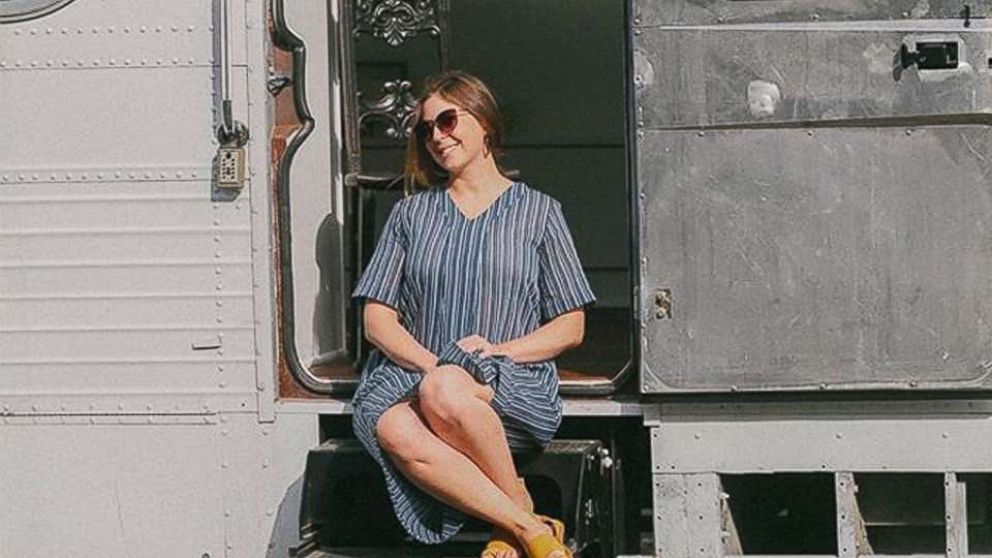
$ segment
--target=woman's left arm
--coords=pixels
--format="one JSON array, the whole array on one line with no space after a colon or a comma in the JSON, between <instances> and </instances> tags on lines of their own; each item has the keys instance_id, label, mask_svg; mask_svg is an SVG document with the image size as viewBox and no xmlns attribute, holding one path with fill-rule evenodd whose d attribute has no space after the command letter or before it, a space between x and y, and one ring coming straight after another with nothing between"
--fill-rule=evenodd
<instances>
[{"instance_id":1,"label":"woman's left arm","mask_svg":"<svg viewBox=\"0 0 992 558\"><path fill-rule=\"evenodd\" d=\"M554 318L536 330L524 336L497 345L493 345L489 351L483 351L481 356L496 355L505 355L515 362L520 363L538 362L553 359L566 350L579 346L584 338L585 313L582 307L560 315Z\"/></svg>"}]
</instances>

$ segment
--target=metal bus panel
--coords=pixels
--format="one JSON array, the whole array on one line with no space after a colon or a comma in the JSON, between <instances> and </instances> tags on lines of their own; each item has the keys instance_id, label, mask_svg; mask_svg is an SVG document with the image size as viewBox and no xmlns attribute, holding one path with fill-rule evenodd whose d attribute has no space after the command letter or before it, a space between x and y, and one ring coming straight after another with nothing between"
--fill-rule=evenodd
<instances>
[{"instance_id":1,"label":"metal bus panel","mask_svg":"<svg viewBox=\"0 0 992 558\"><path fill-rule=\"evenodd\" d=\"M981 26L965 28L953 20L921 23L796 24L737 26L686 29L675 27L642 30L637 39L634 53L638 103L637 122L646 129L677 127L735 125L753 127L787 125L867 122L925 117L951 119L974 114L986 119L992 110L992 94L988 86L988 31ZM904 69L896 62L904 45L909 53L916 52L919 44L946 44L956 49L957 68L919 70L915 65Z\"/></svg>"},{"instance_id":2,"label":"metal bus panel","mask_svg":"<svg viewBox=\"0 0 992 558\"><path fill-rule=\"evenodd\" d=\"M987 154L992 140L985 122L992 105L988 92L987 37L983 26L965 29L959 20L925 22L634 28L634 80L636 95L636 159L641 262L642 392L836 389L985 389L992 369L988 273L992 272L992 254L988 249L992 195L984 185L991 169ZM893 68L903 45L919 51L921 43L955 44L957 69Z\"/></svg>"},{"instance_id":3,"label":"metal bus panel","mask_svg":"<svg viewBox=\"0 0 992 558\"><path fill-rule=\"evenodd\" d=\"M988 249L988 231L992 229L992 197L982 179L992 168L984 153L992 146L992 135L985 126L948 126L921 129L879 128L681 132L646 132L639 178L646 195L642 208L643 304L650 309L660 288L671 291L671 319L647 318L645 333L644 379L657 389L713 390L830 387L916 387L987 388L992 340L992 287L986 279L992 271L992 253Z\"/></svg>"},{"instance_id":4,"label":"metal bus panel","mask_svg":"<svg viewBox=\"0 0 992 558\"><path fill-rule=\"evenodd\" d=\"M900 21L927 19L956 18L964 19L966 3L954 0L931 0L924 2L913 0L846 0L828 3L818 3L801 0L778 0L774 2L763 2L732 0L633 0L634 24L649 27L663 25L685 25L794 22L873 21L895 20ZM988 2L968 3L970 17L988 17L990 9Z\"/></svg>"},{"instance_id":5,"label":"metal bus panel","mask_svg":"<svg viewBox=\"0 0 992 558\"><path fill-rule=\"evenodd\" d=\"M0 553L5 556L125 556L138 554L149 557L224 555L223 495L216 488L222 480L220 437L214 427L205 424L151 427L84 424L76 426L4 425L0 430L0 447L11 448L19 463L32 465L5 467L0 480L0 501L7 503L0 508Z\"/></svg>"},{"instance_id":6,"label":"metal bus panel","mask_svg":"<svg viewBox=\"0 0 992 558\"><path fill-rule=\"evenodd\" d=\"M0 368L14 373L1 375L0 396L20 397L35 392L40 400L64 390L85 398L110 390L126 405L126 393L173 392L227 395L257 390L255 332L255 274L266 272L267 265L254 266L252 203L266 206L266 173L250 177L258 162L248 164L244 189L224 192L213 184L213 161L217 154L215 131L221 95L218 21L221 2L78 2L38 20L0 26L0 98L0 119L15 132L0 139ZM248 143L246 157L268 156L264 115L249 120L249 75L244 46L249 25L263 32L259 15L247 19L246 4L263 13L261 3L231 2L232 83L233 116L250 127L256 144ZM265 91L264 78L252 80L259 101ZM262 39L258 37L258 56L264 56ZM260 186L256 202L249 193Z\"/></svg>"}]
</instances>

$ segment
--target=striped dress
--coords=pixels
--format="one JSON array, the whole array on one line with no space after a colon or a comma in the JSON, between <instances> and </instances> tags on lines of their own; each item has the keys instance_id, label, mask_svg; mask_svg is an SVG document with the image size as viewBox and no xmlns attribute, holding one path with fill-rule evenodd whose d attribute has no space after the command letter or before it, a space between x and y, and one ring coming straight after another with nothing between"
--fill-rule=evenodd
<instances>
[{"instance_id":1,"label":"striped dress","mask_svg":"<svg viewBox=\"0 0 992 558\"><path fill-rule=\"evenodd\" d=\"M476 218L466 219L444 188L430 189L402 199L393 207L373 256L351 297L373 299L396 309L403 326L444 364L457 364L494 389L493 408L502 420L511 449L540 447L550 442L561 421L562 411L555 361L519 364L500 356L483 358L461 350L455 342L476 333L496 345L525 335L562 313L596 301L584 274L558 201L516 181ZM374 429L379 418L392 404L416 395L422 373L400 367L376 349L369 356L353 401L353 428L358 439L382 467L394 510L402 525L413 538L424 543L441 543L458 532L466 517L417 488L399 472L378 445Z\"/></svg>"}]
</instances>

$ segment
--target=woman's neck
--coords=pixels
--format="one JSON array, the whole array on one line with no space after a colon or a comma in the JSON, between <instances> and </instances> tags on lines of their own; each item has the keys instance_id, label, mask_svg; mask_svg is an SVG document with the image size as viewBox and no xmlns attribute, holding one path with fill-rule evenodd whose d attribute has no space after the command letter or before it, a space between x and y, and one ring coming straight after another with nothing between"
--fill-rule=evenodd
<instances>
[{"instance_id":1,"label":"woman's neck","mask_svg":"<svg viewBox=\"0 0 992 558\"><path fill-rule=\"evenodd\" d=\"M491 156L479 161L478 164L467 166L458 173L450 178L448 183L449 187L460 195L472 197L489 195L504 190L512 181L503 176Z\"/></svg>"}]
</instances>

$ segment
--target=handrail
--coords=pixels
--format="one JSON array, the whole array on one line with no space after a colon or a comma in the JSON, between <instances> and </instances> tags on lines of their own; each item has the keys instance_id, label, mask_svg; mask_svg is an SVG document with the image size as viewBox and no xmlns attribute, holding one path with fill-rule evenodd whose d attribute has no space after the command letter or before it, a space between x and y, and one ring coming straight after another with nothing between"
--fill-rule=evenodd
<instances>
[{"instance_id":1,"label":"handrail","mask_svg":"<svg viewBox=\"0 0 992 558\"><path fill-rule=\"evenodd\" d=\"M295 321L295 295L292 270L292 242L290 182L290 171L293 159L299 148L315 128L315 119L310 111L305 87L306 48L302 39L291 30L286 23L284 0L271 0L273 45L292 53L292 70L293 98L296 115L302 125L290 138L278 166L276 187L277 195L277 224L279 267L279 301L281 307L279 329L280 349L288 370L295 380L306 389L319 394L333 394L339 391L334 381L322 379L313 374L301 361L296 344ZM342 350L338 358L347 358L346 351Z\"/></svg>"}]
</instances>

